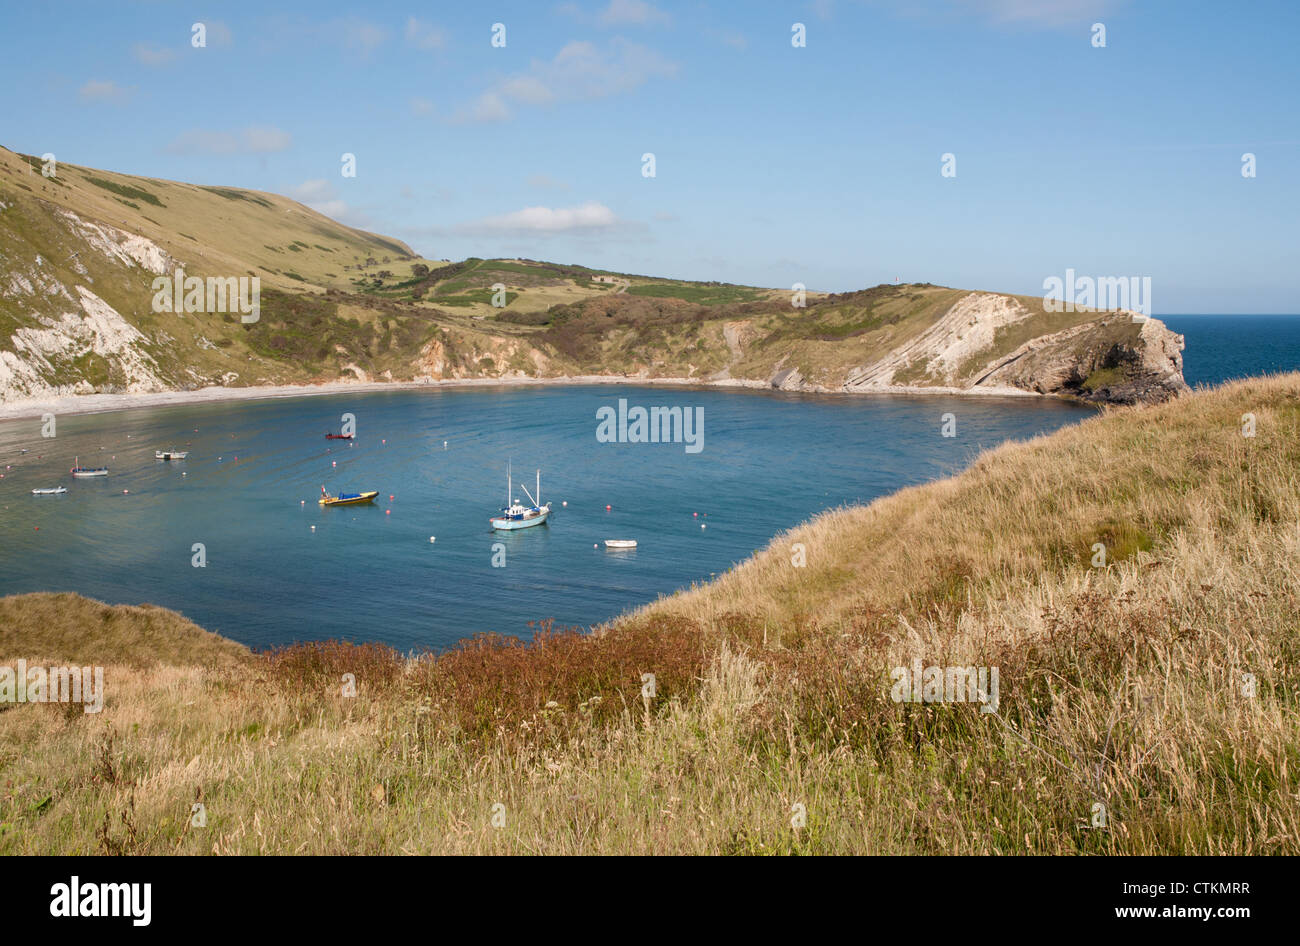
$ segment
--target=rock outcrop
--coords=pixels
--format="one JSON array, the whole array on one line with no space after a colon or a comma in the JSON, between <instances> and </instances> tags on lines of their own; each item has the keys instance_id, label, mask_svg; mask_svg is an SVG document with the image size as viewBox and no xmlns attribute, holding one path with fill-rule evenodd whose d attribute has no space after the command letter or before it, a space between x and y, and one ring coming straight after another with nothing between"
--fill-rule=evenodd
<instances>
[{"instance_id":1,"label":"rock outcrop","mask_svg":"<svg viewBox=\"0 0 1300 946\"><path fill-rule=\"evenodd\" d=\"M1161 402L1189 390L1182 374L1183 338L1159 321L1128 310L1079 314L1083 321L1063 329L1035 334L1031 319L1042 319L1013 297L990 293L969 293L931 327L875 363L849 371L842 389L856 392L939 388L956 391L1021 392L1074 397L1090 401L1125 404ZM1029 339L1007 351L1016 333L1029 335Z\"/></svg>"}]
</instances>

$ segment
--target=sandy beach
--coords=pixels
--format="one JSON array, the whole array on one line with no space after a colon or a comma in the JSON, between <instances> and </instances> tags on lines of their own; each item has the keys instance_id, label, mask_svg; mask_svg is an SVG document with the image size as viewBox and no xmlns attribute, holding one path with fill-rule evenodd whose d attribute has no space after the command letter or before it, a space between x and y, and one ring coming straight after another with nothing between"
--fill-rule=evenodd
<instances>
[{"instance_id":1,"label":"sandy beach","mask_svg":"<svg viewBox=\"0 0 1300 946\"><path fill-rule=\"evenodd\" d=\"M738 388L772 391L781 390L764 381L740 379L658 378L630 376L583 375L544 378L522 377L455 379L403 382L380 382L340 381L309 385L276 385L237 387L212 386L194 390L112 394L64 395L17 400L0 404L0 420L39 417L47 413L62 415L123 411L141 408L223 401L318 396L391 390L424 390L440 388L590 385L619 385ZM964 389L951 387L890 386L848 391L809 386L790 390L786 393L841 395L948 395L1008 397L1040 397L1049 396L1010 387Z\"/></svg>"}]
</instances>

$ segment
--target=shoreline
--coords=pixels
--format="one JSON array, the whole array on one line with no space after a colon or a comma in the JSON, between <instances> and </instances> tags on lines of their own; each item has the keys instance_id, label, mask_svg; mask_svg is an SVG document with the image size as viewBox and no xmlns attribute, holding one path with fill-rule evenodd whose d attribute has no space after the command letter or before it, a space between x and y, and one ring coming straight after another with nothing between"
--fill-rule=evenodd
<instances>
[{"instance_id":1,"label":"shoreline","mask_svg":"<svg viewBox=\"0 0 1300 946\"><path fill-rule=\"evenodd\" d=\"M833 390L819 387L784 389L763 381L742 379L658 378L605 375L568 375L545 378L525 377L447 379L420 381L335 381L312 384L260 385L241 387L211 386L193 390L79 395L73 394L44 396L0 403L0 421L38 418L44 414L67 415L107 413L154 407L246 400L323 396L350 393L453 388L604 385L733 388L783 393L840 396L889 395L935 395L989 397L1044 398L1069 402L1073 399L1008 387L990 388L962 388L927 386L886 386L855 390Z\"/></svg>"}]
</instances>

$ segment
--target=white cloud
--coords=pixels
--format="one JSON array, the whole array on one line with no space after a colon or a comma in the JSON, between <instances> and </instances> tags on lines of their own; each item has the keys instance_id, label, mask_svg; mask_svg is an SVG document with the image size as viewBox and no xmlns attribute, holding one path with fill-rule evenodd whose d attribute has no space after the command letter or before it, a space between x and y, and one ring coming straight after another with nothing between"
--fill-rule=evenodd
<instances>
[{"instance_id":1,"label":"white cloud","mask_svg":"<svg viewBox=\"0 0 1300 946\"><path fill-rule=\"evenodd\" d=\"M125 103L134 93L134 87L124 87L111 80L88 80L78 91L78 96L81 102L88 104L95 103L120 104Z\"/></svg>"},{"instance_id":2,"label":"white cloud","mask_svg":"<svg viewBox=\"0 0 1300 946\"><path fill-rule=\"evenodd\" d=\"M456 122L492 122L505 120L510 117L510 111L499 94L490 91L483 93L468 106L458 110L452 120Z\"/></svg>"},{"instance_id":3,"label":"white cloud","mask_svg":"<svg viewBox=\"0 0 1300 946\"><path fill-rule=\"evenodd\" d=\"M553 208L542 206L527 207L517 211L460 225L455 228L458 233L491 235L508 234L550 235L568 234L608 230L619 226L621 222L609 207L594 201L590 201L578 206L563 208Z\"/></svg>"},{"instance_id":4,"label":"white cloud","mask_svg":"<svg viewBox=\"0 0 1300 946\"><path fill-rule=\"evenodd\" d=\"M551 61L534 60L527 72L510 76L498 82L454 115L457 121L501 121L511 117L511 105L534 106L565 102L594 100L632 91L655 78L671 78L676 76L679 66L648 47L616 38L603 48L587 41L573 41L564 46Z\"/></svg>"},{"instance_id":5,"label":"white cloud","mask_svg":"<svg viewBox=\"0 0 1300 946\"><path fill-rule=\"evenodd\" d=\"M162 47L155 47L146 43L135 43L132 48L132 57L138 62L147 66L164 66L174 61L177 57L175 50Z\"/></svg>"},{"instance_id":6,"label":"white cloud","mask_svg":"<svg viewBox=\"0 0 1300 946\"><path fill-rule=\"evenodd\" d=\"M445 34L441 29L411 16L407 21L404 32L405 39L408 44L418 49L425 50L436 50L441 49L445 46L446 40Z\"/></svg>"},{"instance_id":7,"label":"white cloud","mask_svg":"<svg viewBox=\"0 0 1300 946\"><path fill-rule=\"evenodd\" d=\"M554 100L554 95L540 79L531 75L523 75L510 78L502 82L499 88L500 95L525 104L548 104Z\"/></svg>"},{"instance_id":8,"label":"white cloud","mask_svg":"<svg viewBox=\"0 0 1300 946\"><path fill-rule=\"evenodd\" d=\"M419 97L412 97L409 104L413 114L420 116L425 116L433 114L435 108L434 104L430 100Z\"/></svg>"},{"instance_id":9,"label":"white cloud","mask_svg":"<svg viewBox=\"0 0 1300 946\"><path fill-rule=\"evenodd\" d=\"M251 126L237 131L192 130L177 136L166 148L167 152L184 155L205 154L264 154L287 150L293 141L290 134L277 128L264 126Z\"/></svg>"},{"instance_id":10,"label":"white cloud","mask_svg":"<svg viewBox=\"0 0 1300 946\"><path fill-rule=\"evenodd\" d=\"M597 15L597 19L600 24L607 27L631 25L638 26L665 25L671 22L671 16L665 12L642 0L611 0L607 7Z\"/></svg>"},{"instance_id":11,"label":"white cloud","mask_svg":"<svg viewBox=\"0 0 1300 946\"><path fill-rule=\"evenodd\" d=\"M353 209L347 202L341 199L334 185L325 178L308 180L297 186L289 189L287 195L320 213L353 226L363 227L370 225L370 220L365 214Z\"/></svg>"},{"instance_id":12,"label":"white cloud","mask_svg":"<svg viewBox=\"0 0 1300 946\"><path fill-rule=\"evenodd\" d=\"M332 199L337 197L337 192L333 185L326 179L321 178L308 180L289 190L289 196L301 202L309 204Z\"/></svg>"}]
</instances>

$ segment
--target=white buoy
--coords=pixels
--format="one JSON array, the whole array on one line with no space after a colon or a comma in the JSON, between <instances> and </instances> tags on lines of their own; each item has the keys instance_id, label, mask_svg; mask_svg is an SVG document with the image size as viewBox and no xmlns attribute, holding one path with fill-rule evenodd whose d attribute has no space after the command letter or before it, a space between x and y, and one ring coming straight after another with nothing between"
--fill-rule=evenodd
<instances>
[{"instance_id":1,"label":"white buoy","mask_svg":"<svg viewBox=\"0 0 1300 946\"><path fill-rule=\"evenodd\" d=\"M332 467L336 467L337 465L336 461L333 461L332 463Z\"/></svg>"},{"instance_id":2,"label":"white buoy","mask_svg":"<svg viewBox=\"0 0 1300 946\"><path fill-rule=\"evenodd\" d=\"M314 532L316 528L313 524L310 528L312 532Z\"/></svg>"},{"instance_id":3,"label":"white buoy","mask_svg":"<svg viewBox=\"0 0 1300 946\"><path fill-rule=\"evenodd\" d=\"M567 501L562 501L562 505L563 507L567 507Z\"/></svg>"},{"instance_id":4,"label":"white buoy","mask_svg":"<svg viewBox=\"0 0 1300 946\"><path fill-rule=\"evenodd\" d=\"M429 536L429 541L431 544L435 542L436 537L434 536Z\"/></svg>"},{"instance_id":5,"label":"white buoy","mask_svg":"<svg viewBox=\"0 0 1300 946\"><path fill-rule=\"evenodd\" d=\"M707 525L705 524L701 524L701 528L702 530L707 528Z\"/></svg>"},{"instance_id":6,"label":"white buoy","mask_svg":"<svg viewBox=\"0 0 1300 946\"><path fill-rule=\"evenodd\" d=\"M449 441L444 440L443 445L445 450L447 448L448 442Z\"/></svg>"}]
</instances>

